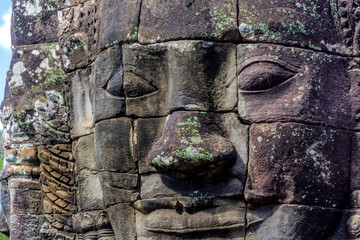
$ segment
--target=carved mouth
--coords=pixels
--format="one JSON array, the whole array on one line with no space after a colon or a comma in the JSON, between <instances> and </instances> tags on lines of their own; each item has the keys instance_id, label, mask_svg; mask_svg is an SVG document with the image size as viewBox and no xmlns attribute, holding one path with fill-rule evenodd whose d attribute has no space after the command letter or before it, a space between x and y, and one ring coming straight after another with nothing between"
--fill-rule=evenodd
<instances>
[{"instance_id":1,"label":"carved mouth","mask_svg":"<svg viewBox=\"0 0 360 240\"><path fill-rule=\"evenodd\" d=\"M137 222L146 229L151 232L158 233L166 233L183 234L219 230L232 230L237 229L242 230L245 226L245 204L239 200L219 199L210 198L208 199L198 200L191 198L164 198L160 199L142 200L136 202L134 205L139 212L137 214Z\"/></svg>"}]
</instances>

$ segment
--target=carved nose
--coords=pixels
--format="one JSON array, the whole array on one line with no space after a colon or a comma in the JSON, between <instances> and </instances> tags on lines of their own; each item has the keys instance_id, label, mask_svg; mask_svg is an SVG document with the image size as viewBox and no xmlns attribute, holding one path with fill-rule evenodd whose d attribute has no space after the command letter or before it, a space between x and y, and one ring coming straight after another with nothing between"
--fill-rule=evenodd
<instances>
[{"instance_id":1,"label":"carved nose","mask_svg":"<svg viewBox=\"0 0 360 240\"><path fill-rule=\"evenodd\" d=\"M230 167L235 163L237 154L233 145L220 134L221 130L218 126L213 113L193 112L175 112L169 118L165 126L165 130L163 135L154 145L149 154L149 163L156 168L158 172L177 178L200 178L209 177L217 174Z\"/></svg>"}]
</instances>

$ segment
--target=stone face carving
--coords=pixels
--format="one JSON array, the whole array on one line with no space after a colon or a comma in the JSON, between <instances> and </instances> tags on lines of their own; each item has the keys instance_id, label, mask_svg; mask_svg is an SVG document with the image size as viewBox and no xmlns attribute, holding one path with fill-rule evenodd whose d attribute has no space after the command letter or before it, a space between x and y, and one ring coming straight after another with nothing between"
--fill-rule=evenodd
<instances>
[{"instance_id":1,"label":"stone face carving","mask_svg":"<svg viewBox=\"0 0 360 240\"><path fill-rule=\"evenodd\" d=\"M236 52L235 45L230 43L224 44L200 41L179 41L162 44L156 44L149 46L144 46L136 44L124 46L124 90L126 98L126 114L142 117L153 116L164 116L170 112L178 109L189 110L195 110L230 111L235 108L237 100L236 91L236 75L234 75L236 64Z\"/></svg>"},{"instance_id":2,"label":"stone face carving","mask_svg":"<svg viewBox=\"0 0 360 240\"><path fill-rule=\"evenodd\" d=\"M159 239L235 239L248 240L271 239L306 239L351 240L359 238L360 212L360 134L360 54L359 50L360 6L358 0L279 0L275 1L255 0L101 0L31 1L15 0L14 5L13 33L14 55L7 81L6 100L2 103L1 113L5 128L6 163L1 174L4 214L9 220L11 239Z\"/></svg>"}]
</instances>

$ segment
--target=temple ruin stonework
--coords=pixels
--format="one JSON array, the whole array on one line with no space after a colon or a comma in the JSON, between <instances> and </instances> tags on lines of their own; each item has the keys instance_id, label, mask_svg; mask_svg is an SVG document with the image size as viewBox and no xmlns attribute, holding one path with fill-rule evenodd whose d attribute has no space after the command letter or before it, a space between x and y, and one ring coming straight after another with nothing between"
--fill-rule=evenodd
<instances>
[{"instance_id":1,"label":"temple ruin stonework","mask_svg":"<svg viewBox=\"0 0 360 240\"><path fill-rule=\"evenodd\" d=\"M1 173L2 231L15 240L117 240L220 239L253 240L360 240L360 0L13 0L12 29L13 56L6 83L5 98L1 106L1 117L4 127L5 160Z\"/></svg>"}]
</instances>

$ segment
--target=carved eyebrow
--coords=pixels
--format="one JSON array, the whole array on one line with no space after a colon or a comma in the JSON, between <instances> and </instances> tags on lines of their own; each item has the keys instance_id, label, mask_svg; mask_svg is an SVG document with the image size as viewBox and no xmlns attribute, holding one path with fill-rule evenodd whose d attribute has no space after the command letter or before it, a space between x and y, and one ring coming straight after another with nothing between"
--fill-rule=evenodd
<instances>
[{"instance_id":1,"label":"carved eyebrow","mask_svg":"<svg viewBox=\"0 0 360 240\"><path fill-rule=\"evenodd\" d=\"M258 63L264 62L268 62L282 66L294 72L298 72L300 68L279 59L275 59L270 57L264 56L257 56L246 60L240 64L238 68L237 75L239 75L242 71L245 68L253 64Z\"/></svg>"}]
</instances>

